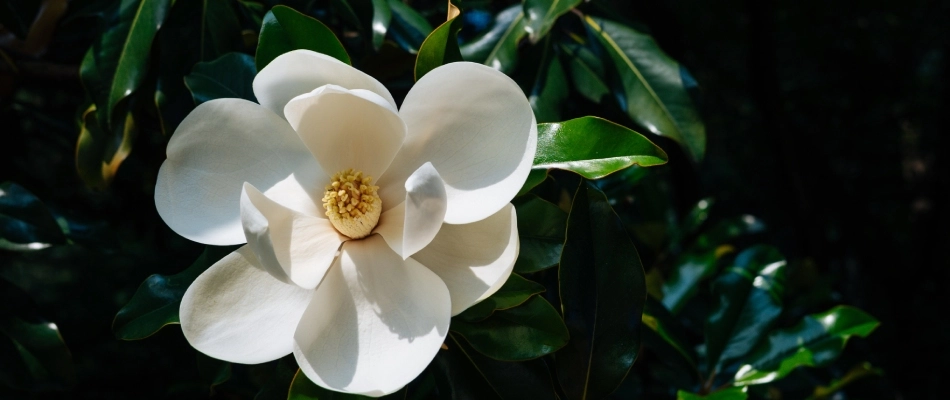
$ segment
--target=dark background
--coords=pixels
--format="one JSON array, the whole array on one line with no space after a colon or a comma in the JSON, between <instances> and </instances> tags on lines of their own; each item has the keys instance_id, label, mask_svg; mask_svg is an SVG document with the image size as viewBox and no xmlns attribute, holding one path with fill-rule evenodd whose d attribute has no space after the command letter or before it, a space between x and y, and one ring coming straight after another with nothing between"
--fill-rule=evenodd
<instances>
[{"instance_id":1,"label":"dark background","mask_svg":"<svg viewBox=\"0 0 950 400\"><path fill-rule=\"evenodd\" d=\"M682 193L683 205L701 196L713 196L722 215L746 213L761 217L769 227L761 242L775 245L810 278L806 289L823 291L834 302L858 306L883 322L873 336L850 343L845 357L868 360L885 375L857 384L854 398L942 398L946 367L937 367L948 359L950 327L939 295L950 280L950 219L946 194L950 178L945 153L947 119L950 3L943 1L719 1L677 0L614 2L625 17L650 30L663 49L692 72L702 90L699 105L707 127L708 147L706 160L687 174L696 184ZM194 394L201 385L194 353L174 326L146 340L128 343L114 339L110 326L113 317L148 274L174 274L192 261L202 248L174 235L158 218L151 199L155 174L164 156L164 138L147 125L109 191L101 193L86 189L76 176L73 160L80 103L85 95L75 71L91 39L82 19L65 18L45 55L36 58L12 53L24 67L19 74L0 68L0 181L15 181L34 193L50 207L91 232L86 246L63 246L37 253L0 252L0 275L29 293L45 316L59 325L77 366L77 391L89 398L159 397L167 393ZM234 373L257 377L260 372L254 367L235 366ZM0 397L22 395L0 388Z\"/></svg>"}]
</instances>

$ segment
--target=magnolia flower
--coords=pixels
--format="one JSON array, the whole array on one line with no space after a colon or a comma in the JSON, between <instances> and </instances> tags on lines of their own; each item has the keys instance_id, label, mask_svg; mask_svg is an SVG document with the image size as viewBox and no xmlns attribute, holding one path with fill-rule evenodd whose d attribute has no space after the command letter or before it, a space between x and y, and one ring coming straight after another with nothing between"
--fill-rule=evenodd
<instances>
[{"instance_id":1,"label":"magnolia flower","mask_svg":"<svg viewBox=\"0 0 950 400\"><path fill-rule=\"evenodd\" d=\"M381 396L398 390L422 372L438 351L448 332L450 318L495 292L510 275L519 250L515 211L510 202L526 179L534 157L537 138L536 122L529 104L519 87L504 74L479 64L459 62L434 69L416 83L399 109L387 89L373 78L333 58L303 49L279 56L257 75L252 85L259 104L239 99L217 99L199 105L180 125L170 140L157 180L155 199L158 213L175 232L191 240L211 245L246 244L204 271L187 290L180 306L181 331L192 346L211 357L244 364L264 363L293 353L303 373L316 384L335 391Z\"/></svg>"}]
</instances>

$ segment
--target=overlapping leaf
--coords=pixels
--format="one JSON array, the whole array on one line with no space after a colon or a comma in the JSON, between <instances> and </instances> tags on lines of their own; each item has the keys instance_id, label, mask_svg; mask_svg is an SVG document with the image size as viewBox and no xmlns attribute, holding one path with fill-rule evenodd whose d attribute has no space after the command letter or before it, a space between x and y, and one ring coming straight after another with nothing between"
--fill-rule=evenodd
<instances>
[{"instance_id":1,"label":"overlapping leaf","mask_svg":"<svg viewBox=\"0 0 950 400\"><path fill-rule=\"evenodd\" d=\"M240 98L256 102L256 98L253 91L252 83L257 72L253 57L242 53L228 53L213 61L196 64L190 74L184 77L185 83L192 95L196 104L219 98Z\"/></svg>"},{"instance_id":2,"label":"overlapping leaf","mask_svg":"<svg viewBox=\"0 0 950 400\"><path fill-rule=\"evenodd\" d=\"M257 69L261 70L275 58L282 54L293 50L302 49L310 50L328 55L350 65L351 63L349 56L337 37L326 25L311 17L303 14L289 7L279 5L274 7L265 15L262 25L257 51L255 58Z\"/></svg>"},{"instance_id":3,"label":"overlapping leaf","mask_svg":"<svg viewBox=\"0 0 950 400\"><path fill-rule=\"evenodd\" d=\"M51 213L41 200L24 188L12 182L2 182L0 186L0 249L18 251L27 251L43 249L55 244L65 243L66 238L57 222Z\"/></svg>"}]
</instances>

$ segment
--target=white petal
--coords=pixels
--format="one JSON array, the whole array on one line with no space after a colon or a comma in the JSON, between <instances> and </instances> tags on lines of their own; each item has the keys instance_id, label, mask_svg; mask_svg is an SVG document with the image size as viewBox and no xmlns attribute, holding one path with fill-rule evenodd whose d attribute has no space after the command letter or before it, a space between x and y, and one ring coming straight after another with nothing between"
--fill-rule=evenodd
<instances>
[{"instance_id":1,"label":"white petal","mask_svg":"<svg viewBox=\"0 0 950 400\"><path fill-rule=\"evenodd\" d=\"M429 244L438 232L442 224L446 210L446 195L444 183L431 163L425 163L407 179L405 184L406 196L403 202L383 213L381 217L375 232L380 234L394 251L404 259L414 254Z\"/></svg>"},{"instance_id":2,"label":"white petal","mask_svg":"<svg viewBox=\"0 0 950 400\"><path fill-rule=\"evenodd\" d=\"M380 396L397 391L421 373L436 355L447 334L450 318L449 293L439 277L412 259L404 260L390 250L377 234L364 239L345 242L341 255L318 288L296 331L294 354L302 371L316 384L332 390L374 396Z\"/></svg>"},{"instance_id":3,"label":"white petal","mask_svg":"<svg viewBox=\"0 0 950 400\"><path fill-rule=\"evenodd\" d=\"M331 264L340 245L345 239L333 227L329 220L312 217L296 212L273 201L248 183L245 183L241 199L241 217L248 244L264 268L276 278L287 283L293 283L303 288L312 289L317 286Z\"/></svg>"},{"instance_id":4,"label":"white petal","mask_svg":"<svg viewBox=\"0 0 950 400\"><path fill-rule=\"evenodd\" d=\"M495 213L513 198L525 181L530 170L537 146L537 126L530 104L516 83L502 73L480 64L457 62L442 66L430 72L417 82L407 95L400 112L409 129L403 148L379 182L383 203L402 200L402 186L391 183L402 181L424 162L431 161L446 183L448 206L445 222L461 224L477 221Z\"/></svg>"},{"instance_id":5,"label":"white petal","mask_svg":"<svg viewBox=\"0 0 950 400\"><path fill-rule=\"evenodd\" d=\"M217 99L201 104L184 119L170 140L167 149L167 160L162 164L156 182L155 201L158 214L175 232L191 240L211 245L228 245L244 243L245 239L240 220L240 199L243 182L250 182L267 193L279 191L278 202L302 212L318 216L322 214L315 204L322 198L322 188L329 180L290 126L285 120L257 104L242 99Z\"/></svg>"},{"instance_id":6,"label":"white petal","mask_svg":"<svg viewBox=\"0 0 950 400\"><path fill-rule=\"evenodd\" d=\"M461 225L444 224L435 239L425 248L412 257L439 275L448 287L452 298L452 316L456 315L476 303L486 298L498 290L504 283L511 273L519 251L519 241L515 208L509 203L500 211L484 220L469 224Z\"/></svg>"},{"instance_id":7,"label":"white petal","mask_svg":"<svg viewBox=\"0 0 950 400\"><path fill-rule=\"evenodd\" d=\"M261 105L282 116L284 107L291 99L327 84L334 84L349 89L365 89L378 94L395 108L396 104L388 90L376 79L336 59L326 55L307 50L294 50L277 57L258 73L253 82L254 93Z\"/></svg>"},{"instance_id":8,"label":"white petal","mask_svg":"<svg viewBox=\"0 0 950 400\"><path fill-rule=\"evenodd\" d=\"M357 169L370 176L377 178L386 170L404 140L406 133L406 125L392 107L373 92L363 90L351 91L335 85L325 85L311 92L296 97L286 104L284 111L287 120L316 158L323 170L333 174L349 168Z\"/></svg>"},{"instance_id":9,"label":"white petal","mask_svg":"<svg viewBox=\"0 0 950 400\"><path fill-rule=\"evenodd\" d=\"M314 292L278 281L260 267L248 246L243 246L217 262L199 276L186 291L182 299L179 315L182 330L187 341L196 349L209 356L234 363L253 364L275 360L292 352L294 331Z\"/></svg>"}]
</instances>

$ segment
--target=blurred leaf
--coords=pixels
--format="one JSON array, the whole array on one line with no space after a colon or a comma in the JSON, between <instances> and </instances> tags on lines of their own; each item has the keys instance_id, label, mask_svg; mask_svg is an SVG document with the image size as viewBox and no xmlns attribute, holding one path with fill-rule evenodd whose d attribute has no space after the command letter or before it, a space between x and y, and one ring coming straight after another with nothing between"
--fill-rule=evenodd
<instances>
[{"instance_id":1,"label":"blurred leaf","mask_svg":"<svg viewBox=\"0 0 950 400\"><path fill-rule=\"evenodd\" d=\"M552 353L566 344L568 340L568 332L559 314L542 296L531 296L527 301L517 307L496 311L485 320L473 323L458 319L453 320L450 329L466 340L474 349L491 358L504 361L519 361L533 359Z\"/></svg>"},{"instance_id":2,"label":"blurred leaf","mask_svg":"<svg viewBox=\"0 0 950 400\"><path fill-rule=\"evenodd\" d=\"M515 4L499 13L496 17L492 26L489 30L460 47L461 55L465 60L482 63L500 71L507 73L512 72L516 66L518 45L522 38L528 33L524 30L525 22L521 4Z\"/></svg>"},{"instance_id":3,"label":"blurred leaf","mask_svg":"<svg viewBox=\"0 0 950 400\"><path fill-rule=\"evenodd\" d=\"M227 0L202 0L201 42L200 49L200 61L207 61L213 60L226 53L239 50L241 41L241 27L236 13Z\"/></svg>"},{"instance_id":4,"label":"blurred leaf","mask_svg":"<svg viewBox=\"0 0 950 400\"><path fill-rule=\"evenodd\" d=\"M833 381L827 386L817 386L812 395L806 400L817 400L829 398L834 394L855 381L870 376L879 376L883 375L882 369L874 368L869 362L864 362L854 367L850 370L842 377Z\"/></svg>"},{"instance_id":5,"label":"blurred leaf","mask_svg":"<svg viewBox=\"0 0 950 400\"><path fill-rule=\"evenodd\" d=\"M615 94L621 106L633 120L653 133L671 138L681 144L695 162L702 161L706 145L705 128L683 83L679 64L664 53L651 37L619 23L594 17L586 16L584 20L591 34L595 36L606 50L619 77L621 85Z\"/></svg>"},{"instance_id":6,"label":"blurred leaf","mask_svg":"<svg viewBox=\"0 0 950 400\"><path fill-rule=\"evenodd\" d=\"M605 195L588 182L578 186L569 215L565 243L560 262L558 281L564 319L570 332L570 342L555 355L558 380L568 397L573 399L602 398L614 391L624 380L639 353L641 316L646 299L646 285L644 271L633 243L627 235L619 218L610 205Z\"/></svg>"},{"instance_id":7,"label":"blurred leaf","mask_svg":"<svg viewBox=\"0 0 950 400\"><path fill-rule=\"evenodd\" d=\"M783 378L796 368L803 366L823 366L837 358L851 336L866 337L878 327L879 321L859 309L848 306L837 306L826 312L807 316L797 326L772 332L766 340L760 343L750 355L743 360L743 364L735 375L735 386L752 385L768 383Z\"/></svg>"},{"instance_id":8,"label":"blurred leaf","mask_svg":"<svg viewBox=\"0 0 950 400\"><path fill-rule=\"evenodd\" d=\"M76 168L79 176L86 185L92 188L102 190L109 186L120 166L131 151L137 131L136 125L131 113L126 113L123 125L109 128L100 123L99 116L96 112L96 105L92 104L81 116L81 128L76 147Z\"/></svg>"},{"instance_id":9,"label":"blurred leaf","mask_svg":"<svg viewBox=\"0 0 950 400\"><path fill-rule=\"evenodd\" d=\"M254 58L246 54L240 53L228 53L213 61L197 63L190 74L184 77L185 83L192 95L196 104L219 98L240 98L251 101L257 101L253 91L252 83L257 72Z\"/></svg>"},{"instance_id":10,"label":"blurred leaf","mask_svg":"<svg viewBox=\"0 0 950 400\"><path fill-rule=\"evenodd\" d=\"M770 246L760 245L741 252L736 258L733 266L722 273L712 284L712 293L716 300L707 319L705 328L706 350L709 370L713 375L732 362L747 354L764 336L781 313L783 305L786 260L777 249Z\"/></svg>"},{"instance_id":11,"label":"blurred leaf","mask_svg":"<svg viewBox=\"0 0 950 400\"><path fill-rule=\"evenodd\" d=\"M544 52L529 99L538 123L554 122L561 120L561 110L569 94L565 73L560 61L555 55L555 51L550 44L550 38L544 46Z\"/></svg>"},{"instance_id":12,"label":"blurred leaf","mask_svg":"<svg viewBox=\"0 0 950 400\"><path fill-rule=\"evenodd\" d=\"M287 400L357 400L377 398L347 393L332 391L319 386L310 381L299 369L293 379L288 393ZM391 394L384 396L378 398L386 400L400 400L405 398L406 394L406 387Z\"/></svg>"},{"instance_id":13,"label":"blurred leaf","mask_svg":"<svg viewBox=\"0 0 950 400\"><path fill-rule=\"evenodd\" d=\"M231 363L226 361L215 359L196 351L196 361L200 378L206 383L213 387L226 382L231 376Z\"/></svg>"},{"instance_id":14,"label":"blurred leaf","mask_svg":"<svg viewBox=\"0 0 950 400\"><path fill-rule=\"evenodd\" d=\"M0 279L0 366L0 384L23 390L64 390L75 383L75 373L70 352L66 346L56 324L40 318L35 306L25 292L5 280Z\"/></svg>"},{"instance_id":15,"label":"blurred leaf","mask_svg":"<svg viewBox=\"0 0 950 400\"><path fill-rule=\"evenodd\" d=\"M677 400L745 400L748 398L747 387L733 387L716 391L705 396L691 393L681 390L677 391Z\"/></svg>"},{"instance_id":16,"label":"blurred leaf","mask_svg":"<svg viewBox=\"0 0 950 400\"><path fill-rule=\"evenodd\" d=\"M538 146L533 168L554 168L568 170L579 174L588 179L598 179L633 165L652 166L664 164L668 159L666 153L644 136L627 128L604 119L589 116L563 122L542 124L538 124Z\"/></svg>"},{"instance_id":17,"label":"blurred leaf","mask_svg":"<svg viewBox=\"0 0 950 400\"><path fill-rule=\"evenodd\" d=\"M584 97L593 102L599 104L605 95L610 94L610 89L605 80L606 73L602 60L589 49L579 44L573 43L561 44L562 51L567 55L568 65L574 88Z\"/></svg>"},{"instance_id":18,"label":"blurred leaf","mask_svg":"<svg viewBox=\"0 0 950 400\"><path fill-rule=\"evenodd\" d=\"M2 182L0 186L0 249L15 251L27 251L43 249L55 244L61 244L66 242L66 238L59 225L47 207L35 196L23 187L12 182Z\"/></svg>"},{"instance_id":19,"label":"blurred leaf","mask_svg":"<svg viewBox=\"0 0 950 400\"><path fill-rule=\"evenodd\" d=\"M532 43L536 43L547 34L558 18L582 2L579 0L524 0L523 5L524 14L527 16L526 20L525 30L529 33L529 37Z\"/></svg>"},{"instance_id":20,"label":"blurred leaf","mask_svg":"<svg viewBox=\"0 0 950 400\"><path fill-rule=\"evenodd\" d=\"M163 23L173 0L122 0L119 6L119 20L96 41L92 45L85 55L80 66L80 75L83 85L94 100L98 116L98 124L103 128L103 132L113 132L113 110L120 101L139 88L148 71L147 65L154 37Z\"/></svg>"},{"instance_id":21,"label":"blurred leaf","mask_svg":"<svg viewBox=\"0 0 950 400\"><path fill-rule=\"evenodd\" d=\"M519 200L516 205L520 246L520 251L514 267L515 272L528 273L539 271L554 266L559 262L564 241L567 218L567 214L556 205L546 201L534 195L528 195L526 200Z\"/></svg>"},{"instance_id":22,"label":"blurred leaf","mask_svg":"<svg viewBox=\"0 0 950 400\"><path fill-rule=\"evenodd\" d=\"M462 61L462 57L459 51L457 35L462 26L461 19L456 17L447 21L435 29L425 40L420 47L418 52L414 70L414 74L416 81L422 78L425 74L434 69L445 64L458 61Z\"/></svg>"},{"instance_id":23,"label":"blurred leaf","mask_svg":"<svg viewBox=\"0 0 950 400\"><path fill-rule=\"evenodd\" d=\"M140 286L129 302L118 311L111 327L117 338L124 340L138 340L150 336L166 325L179 323L179 310L181 299L188 287L199 275L216 262L237 248L237 246L220 247L214 246L207 246L201 255L186 269L178 274L167 276L156 274L149 276Z\"/></svg>"},{"instance_id":24,"label":"blurred leaf","mask_svg":"<svg viewBox=\"0 0 950 400\"><path fill-rule=\"evenodd\" d=\"M671 247L674 247L674 251L678 251L683 239L697 232L700 227L706 222L709 216L711 208L714 204L714 198L708 197L697 202L683 218L678 226L670 230L670 241Z\"/></svg>"},{"instance_id":25,"label":"blurred leaf","mask_svg":"<svg viewBox=\"0 0 950 400\"><path fill-rule=\"evenodd\" d=\"M532 296L541 293L545 291L544 286L540 284L526 279L514 273L513 272L499 290L484 300L470 307L455 317L470 322L475 322L483 320L488 317L497 310L502 310L512 308L521 305Z\"/></svg>"},{"instance_id":26,"label":"blurred leaf","mask_svg":"<svg viewBox=\"0 0 950 400\"><path fill-rule=\"evenodd\" d=\"M273 370L254 397L254 400L287 400L290 387L298 370L296 362L293 355L288 355L278 360Z\"/></svg>"},{"instance_id":27,"label":"blurred leaf","mask_svg":"<svg viewBox=\"0 0 950 400\"><path fill-rule=\"evenodd\" d=\"M685 332L683 328L671 313L660 303L652 298L648 298L641 319L644 326L649 328L643 332L649 331L653 333L676 353L681 358L694 369L696 365L694 353L685 338Z\"/></svg>"},{"instance_id":28,"label":"blurred leaf","mask_svg":"<svg viewBox=\"0 0 950 400\"><path fill-rule=\"evenodd\" d=\"M372 0L373 9L372 30L372 42L374 50L378 51L381 47L386 35L392 16L391 8L388 0Z\"/></svg>"},{"instance_id":29,"label":"blurred leaf","mask_svg":"<svg viewBox=\"0 0 950 400\"><path fill-rule=\"evenodd\" d=\"M304 49L315 51L335 58L347 64L352 64L342 44L333 32L321 22L286 6L279 5L272 8L264 17L257 49L256 60L257 71L261 70L274 59L280 55L293 50Z\"/></svg>"},{"instance_id":30,"label":"blurred leaf","mask_svg":"<svg viewBox=\"0 0 950 400\"><path fill-rule=\"evenodd\" d=\"M544 357L520 362L511 362L499 361L485 356L476 351L463 341L450 334L450 338L447 342L451 349L456 346L473 365L477 371L498 395L503 399L556 399L554 384Z\"/></svg>"},{"instance_id":31,"label":"blurred leaf","mask_svg":"<svg viewBox=\"0 0 950 400\"><path fill-rule=\"evenodd\" d=\"M698 283L704 279L712 276L716 271L717 261L724 255L733 251L733 247L726 244L743 235L761 232L765 227L761 221L750 215L744 215L723 220L698 236L691 247L673 261L674 268L668 278L663 284L663 303L673 314L677 314L687 302L695 295Z\"/></svg>"},{"instance_id":32,"label":"blurred leaf","mask_svg":"<svg viewBox=\"0 0 950 400\"><path fill-rule=\"evenodd\" d=\"M4 1L0 3L0 24L7 30L14 34L18 39L25 40L29 30L40 8L41 1Z\"/></svg>"},{"instance_id":33,"label":"blurred leaf","mask_svg":"<svg viewBox=\"0 0 950 400\"><path fill-rule=\"evenodd\" d=\"M415 54L433 29L426 19L408 5L399 0L388 0L391 11L392 20L388 32L399 45L408 52Z\"/></svg>"}]
</instances>

